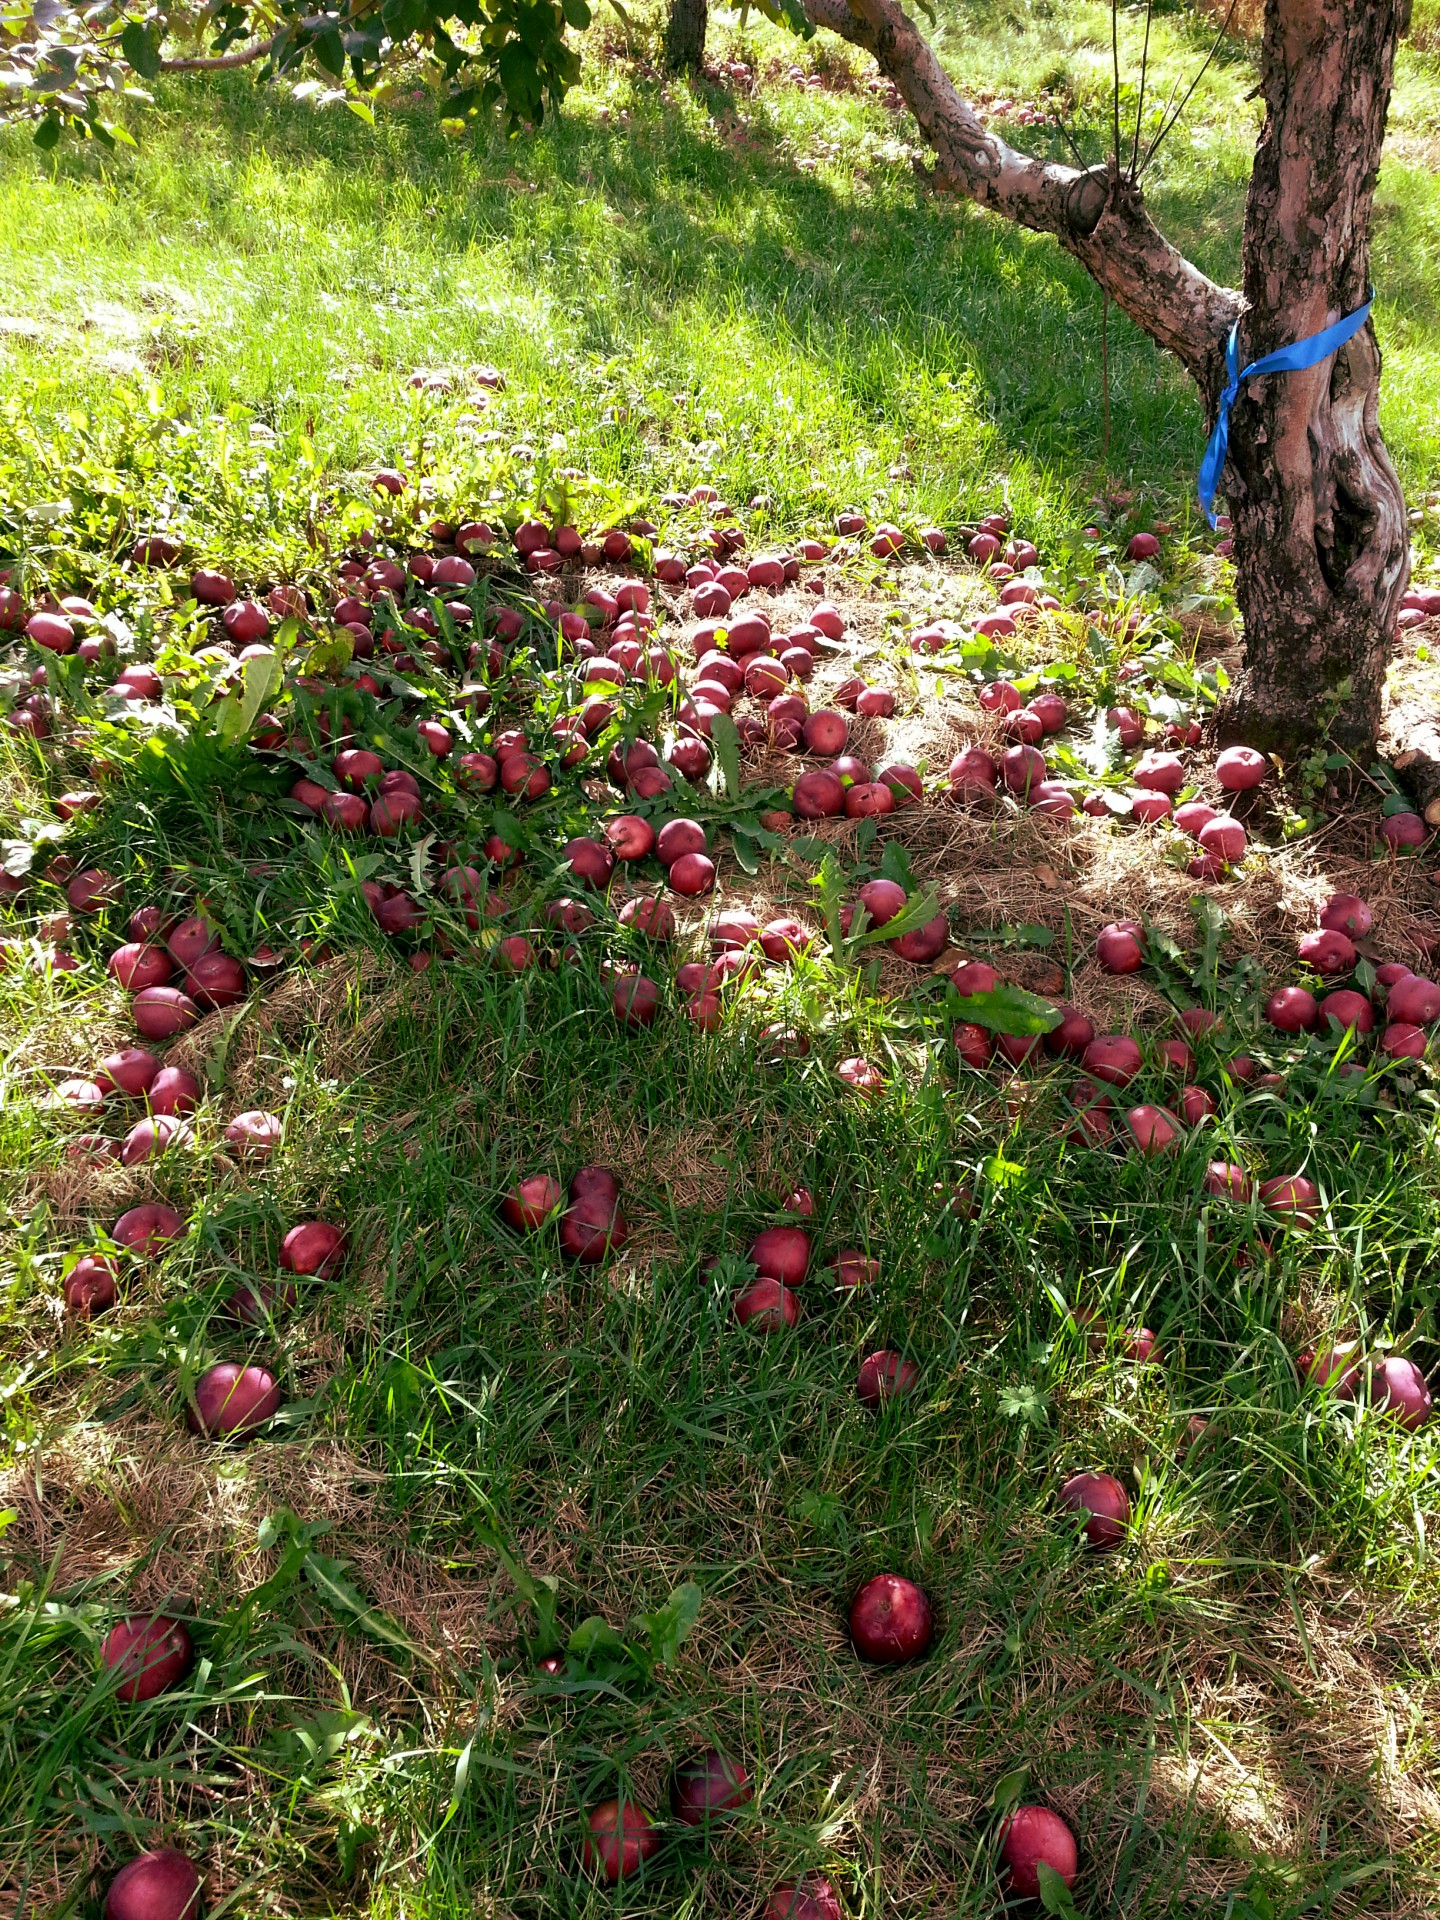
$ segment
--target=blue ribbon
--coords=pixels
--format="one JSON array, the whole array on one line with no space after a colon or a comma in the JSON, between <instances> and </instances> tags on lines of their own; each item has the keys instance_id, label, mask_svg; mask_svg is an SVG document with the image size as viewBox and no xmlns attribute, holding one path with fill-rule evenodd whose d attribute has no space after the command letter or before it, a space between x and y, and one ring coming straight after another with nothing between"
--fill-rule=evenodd
<instances>
[{"instance_id":1,"label":"blue ribbon","mask_svg":"<svg viewBox=\"0 0 1440 1920\"><path fill-rule=\"evenodd\" d=\"M1199 469L1198 497L1212 529L1218 524L1212 505L1227 458L1230 411L1243 383L1254 377L1277 372L1307 370L1332 354L1362 328L1370 314L1374 298L1373 288L1365 304L1337 323L1312 336L1263 356L1243 369L1239 368L1238 321L1229 333L1226 348L1227 384L1220 397L1216 422Z\"/></svg>"}]
</instances>

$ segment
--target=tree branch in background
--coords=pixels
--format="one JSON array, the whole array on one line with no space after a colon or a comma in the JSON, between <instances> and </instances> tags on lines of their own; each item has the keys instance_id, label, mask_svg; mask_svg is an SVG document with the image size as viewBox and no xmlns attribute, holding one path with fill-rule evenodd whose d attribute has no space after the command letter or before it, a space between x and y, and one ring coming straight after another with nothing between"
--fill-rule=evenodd
<instances>
[{"instance_id":1,"label":"tree branch in background","mask_svg":"<svg viewBox=\"0 0 1440 1920\"><path fill-rule=\"evenodd\" d=\"M985 127L972 105L961 96L925 39L895 0L804 0L810 20L869 52L905 100L938 160L936 184L1028 228L1052 234L1151 338L1181 361L1211 404L1223 383L1223 343L1241 308L1238 295L1210 281L1169 242L1151 220L1139 189L1112 166L1081 169L1035 159L1014 149Z\"/></svg>"}]
</instances>

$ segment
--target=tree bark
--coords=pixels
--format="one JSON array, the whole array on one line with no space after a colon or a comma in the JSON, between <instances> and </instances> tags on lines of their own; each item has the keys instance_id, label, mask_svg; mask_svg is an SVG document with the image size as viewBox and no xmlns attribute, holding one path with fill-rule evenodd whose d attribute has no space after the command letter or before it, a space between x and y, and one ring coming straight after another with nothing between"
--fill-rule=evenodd
<instances>
[{"instance_id":1,"label":"tree bark","mask_svg":"<svg viewBox=\"0 0 1440 1920\"><path fill-rule=\"evenodd\" d=\"M1381 358L1370 323L1332 358L1307 371L1283 373L1250 383L1235 405L1225 486L1234 525L1238 599L1245 617L1245 666L1223 716L1225 733L1265 748L1282 748L1323 732L1350 745L1373 743L1379 727L1386 661L1408 572L1407 520L1401 488L1380 434L1377 413ZM1247 311L1241 326L1242 364L1336 322L1368 298L1371 216L1398 41L1408 22L1410 0L1268 0L1262 62L1266 114L1247 200L1243 254Z\"/></svg>"},{"instance_id":2,"label":"tree bark","mask_svg":"<svg viewBox=\"0 0 1440 1920\"><path fill-rule=\"evenodd\" d=\"M1224 382L1224 342L1241 313L1242 364L1322 329L1365 301L1369 266L1369 227L1398 39L1408 21L1410 0L1267 0L1262 85L1267 111L1247 204L1244 239L1244 300L1204 276L1154 227L1137 184L1114 157L1108 167L1077 170L1018 154L984 126L896 0L805 0L810 18L870 52L903 96L938 159L936 182L1023 225L1051 233L1150 337L1180 360L1197 384L1211 424ZM1245 623L1245 665L1222 717L1223 731L1274 749L1293 749L1328 733L1356 746L1376 739L1387 652L1409 563L1404 503L1376 422L1380 355L1368 324L1340 353L1309 372L1277 374L1244 390L1233 412L1224 482L1234 523L1238 599Z\"/></svg>"},{"instance_id":3,"label":"tree bark","mask_svg":"<svg viewBox=\"0 0 1440 1920\"><path fill-rule=\"evenodd\" d=\"M665 37L665 59L667 67L674 72L697 72L703 64L708 23L707 0L670 0Z\"/></svg>"}]
</instances>

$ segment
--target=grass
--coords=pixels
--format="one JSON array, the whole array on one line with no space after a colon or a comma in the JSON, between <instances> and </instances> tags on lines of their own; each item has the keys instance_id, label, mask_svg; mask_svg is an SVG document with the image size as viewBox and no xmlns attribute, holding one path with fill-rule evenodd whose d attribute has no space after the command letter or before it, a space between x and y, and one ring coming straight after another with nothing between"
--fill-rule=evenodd
<instances>
[{"instance_id":1,"label":"grass","mask_svg":"<svg viewBox=\"0 0 1440 1920\"><path fill-rule=\"evenodd\" d=\"M137 1846L171 1840L209 1869L215 1913L395 1916L751 1913L800 1870L828 1872L852 1916L993 1914L995 1814L1017 1775L1077 1828L1087 1915L1425 1915L1437 1904L1435 1440L1299 1386L1291 1354L1338 1331L1431 1356L1436 1198L1433 1077L1345 1079L1318 1041L1291 1065L1285 1094L1233 1084L1202 1047L1220 1122L1158 1163L1060 1144L1067 1077L957 1074L940 983L817 957L756 986L709 1036L667 1010L648 1037L614 1026L599 954L513 979L463 963L416 976L379 941L358 887L372 867L181 740L111 783L66 843L125 877L125 908L75 932L76 975L0 969L0 1155L14 1218L4 1246L5 1598L0 1613L0 1885L14 1914L98 1914L104 1880ZM89 588L152 649L184 638L184 616L119 557L156 513L243 578L331 579L338 551L375 522L365 471L400 458L434 481L427 513L521 503L564 481L596 523L706 477L743 503L756 543L825 522L845 503L952 527L1004 494L1049 559L1097 487L1126 495L1115 524L1183 514L1200 424L1184 384L1113 314L1112 442L1103 455L1094 292L1050 247L918 193L901 123L859 92L785 86L794 43L748 33L770 76L756 94L668 89L629 66L614 27L573 110L521 146L447 141L417 107L367 128L232 84L165 90L134 157L37 159L7 135L0 235L16 328L3 335L0 513L32 582ZM1154 1040L1176 1000L1213 997L1266 1065L1257 983L1331 882L1373 892L1392 948L1430 900L1423 872L1371 866L1367 827L1341 815L1236 883L1215 967L1196 971L1189 885L1134 836L1060 843L1011 813L991 824L933 807L832 842L849 887L896 845L948 903L954 937ZM332 949L177 1045L206 1081L194 1147L139 1173L77 1171L46 1085L132 1037L128 1008L102 969L125 914L144 897L209 901L237 954L314 937ZM1433 66L1407 53L1377 235L1389 433L1417 503L1433 485ZM663 1813L673 1761L712 1742L745 1757L757 1798L732 1830L669 1843L642 1879L608 1895L575 1870L583 1809L620 1790ZM1072 92L1082 139L1103 109L1105 10L977 5L944 16L941 47L980 89ZM1154 185L1164 221L1213 272L1234 273L1251 56L1236 47L1211 72ZM813 1274L793 1335L742 1335L705 1254L740 1254L797 1179L814 1190L818 1257L855 1245L882 1262L874 1294L842 1299ZM496 1202L519 1170L615 1166L632 1232L624 1257L591 1271L503 1228ZM128 1279L118 1311L79 1327L58 1312L63 1263L152 1193L185 1214L184 1243ZM189 1618L201 1659L187 1685L140 1708L117 1703L94 1654L117 1613L164 1607ZM919 1578L938 1605L937 1649L915 1669L866 1671L845 1645L848 1596L881 1568ZM271 1438L223 1452L182 1433L184 1393L209 1362L245 1353L274 1365L286 1410ZM223 1314L240 1280L272 1277L284 1227L311 1216L349 1224L346 1274L246 1337ZM1305 1170L1326 1196L1321 1226L1261 1244L1262 1221L1196 1200L1205 1161L1219 1150L1263 1173ZM33 839L91 756L83 738L2 747L6 830ZM1138 1527L1123 1553L1087 1557L1054 1518L1059 1479L1101 1465L1127 1478ZM963 676L942 722L858 572L847 578L870 658L901 684L903 741L976 720ZM1117 988L1088 958L1096 925L1139 905L1189 953ZM725 851L721 897L816 915L811 859L747 872ZM870 1417L852 1390L862 1355L888 1344L921 1363L915 1398ZM1068 1311L1083 1304L1160 1333L1163 1366L1090 1350ZM530 816L524 881L555 888L554 843L591 810L571 788ZM223 1122L249 1105L284 1114L284 1146L259 1170L220 1153ZM412 394L412 367L501 365L504 393ZM533 1663L596 1614L624 1637L545 1679ZM1193 64L1203 36L1178 9L1158 21L1162 80ZM816 1036L809 1058L767 1068L759 1029L780 1019ZM854 1052L887 1064L886 1092L861 1103L831 1072ZM701 1607L683 1640L642 1623L691 1581ZM403 716L364 709L398 759L415 749ZM1174 585L1217 587L1178 532ZM891 594L964 597L954 571ZM1087 694L1119 685L1076 641ZM961 1181L978 1199L967 1220L935 1196ZM1043 922L1052 944L985 929ZM472 844L491 809L453 812Z\"/></svg>"}]
</instances>

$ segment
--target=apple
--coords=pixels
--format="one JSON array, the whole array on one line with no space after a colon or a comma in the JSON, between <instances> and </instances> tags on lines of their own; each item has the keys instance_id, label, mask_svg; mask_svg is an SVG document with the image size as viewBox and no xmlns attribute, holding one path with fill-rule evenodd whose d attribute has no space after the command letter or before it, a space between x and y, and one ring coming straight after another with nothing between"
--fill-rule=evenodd
<instances>
[{"instance_id":1,"label":"apple","mask_svg":"<svg viewBox=\"0 0 1440 1920\"><path fill-rule=\"evenodd\" d=\"M839 1251L828 1264L837 1288L854 1290L877 1283L880 1276L880 1262L858 1249L850 1248Z\"/></svg>"},{"instance_id":2,"label":"apple","mask_svg":"<svg viewBox=\"0 0 1440 1920\"><path fill-rule=\"evenodd\" d=\"M225 1362L210 1367L196 1382L193 1404L187 1410L187 1424L192 1432L213 1438L248 1437L270 1422L281 1403L280 1389L272 1374L262 1366Z\"/></svg>"},{"instance_id":3,"label":"apple","mask_svg":"<svg viewBox=\"0 0 1440 1920\"><path fill-rule=\"evenodd\" d=\"M322 1221L311 1221L298 1224L287 1231L282 1241L279 1258L281 1267L294 1274L330 1279L339 1271L347 1250L347 1237L343 1229Z\"/></svg>"},{"instance_id":4,"label":"apple","mask_svg":"<svg viewBox=\"0 0 1440 1920\"><path fill-rule=\"evenodd\" d=\"M920 1586L901 1576L884 1572L867 1581L854 1596L849 1611L849 1627L852 1640L861 1657L878 1664L893 1664L921 1657L930 1649L934 1635L934 1619L930 1602Z\"/></svg>"},{"instance_id":5,"label":"apple","mask_svg":"<svg viewBox=\"0 0 1440 1920\"><path fill-rule=\"evenodd\" d=\"M948 944L949 937L947 917L943 910L924 925L888 942L891 951L903 960L918 965L928 964L937 958Z\"/></svg>"},{"instance_id":6,"label":"apple","mask_svg":"<svg viewBox=\"0 0 1440 1920\"><path fill-rule=\"evenodd\" d=\"M1304 1350L1297 1358L1296 1366L1304 1384L1328 1392L1335 1398L1346 1401L1354 1399L1361 1375L1362 1354L1358 1341L1345 1341Z\"/></svg>"},{"instance_id":7,"label":"apple","mask_svg":"<svg viewBox=\"0 0 1440 1920\"><path fill-rule=\"evenodd\" d=\"M1108 924L1101 930L1096 943L1097 960L1106 973L1122 975L1139 971L1145 960L1143 928L1136 922L1127 920Z\"/></svg>"},{"instance_id":8,"label":"apple","mask_svg":"<svg viewBox=\"0 0 1440 1920\"><path fill-rule=\"evenodd\" d=\"M635 815L620 815L609 820L604 827L605 840L615 857L626 862L645 858L654 850L657 836L647 820Z\"/></svg>"},{"instance_id":9,"label":"apple","mask_svg":"<svg viewBox=\"0 0 1440 1920\"><path fill-rule=\"evenodd\" d=\"M1125 1489L1118 1479L1107 1473L1083 1472L1072 1476L1062 1486L1059 1496L1062 1505L1067 1511L1085 1516L1083 1529L1088 1545L1095 1551L1109 1551L1122 1543L1130 1518L1130 1503Z\"/></svg>"},{"instance_id":10,"label":"apple","mask_svg":"<svg viewBox=\"0 0 1440 1920\"><path fill-rule=\"evenodd\" d=\"M1086 1071L1098 1079L1119 1087L1127 1086L1141 1070L1143 1059L1139 1045L1127 1035L1105 1035L1097 1038L1084 1049L1081 1062Z\"/></svg>"},{"instance_id":11,"label":"apple","mask_svg":"<svg viewBox=\"0 0 1440 1920\"><path fill-rule=\"evenodd\" d=\"M174 969L171 960L162 948L138 942L133 942L121 946L110 954L106 968L121 987L136 994L148 987L167 985L172 978Z\"/></svg>"},{"instance_id":12,"label":"apple","mask_svg":"<svg viewBox=\"0 0 1440 1920\"><path fill-rule=\"evenodd\" d=\"M161 1251L165 1243L181 1236L184 1231L184 1223L180 1215L167 1206L156 1203L146 1203L130 1209L120 1216L112 1229L112 1239L142 1258Z\"/></svg>"},{"instance_id":13,"label":"apple","mask_svg":"<svg viewBox=\"0 0 1440 1920\"><path fill-rule=\"evenodd\" d=\"M1141 1104L1125 1112L1125 1121L1137 1150L1146 1157L1154 1157L1174 1147L1180 1136L1180 1121L1164 1108L1148 1104Z\"/></svg>"},{"instance_id":14,"label":"apple","mask_svg":"<svg viewBox=\"0 0 1440 1920\"><path fill-rule=\"evenodd\" d=\"M1062 1016L1059 1024L1044 1035L1044 1044L1049 1053L1082 1057L1095 1038L1094 1023L1072 1006L1064 1005L1056 1009Z\"/></svg>"},{"instance_id":15,"label":"apple","mask_svg":"<svg viewBox=\"0 0 1440 1920\"><path fill-rule=\"evenodd\" d=\"M862 1362L857 1379L857 1395L863 1405L873 1410L892 1397L905 1396L914 1391L919 1379L919 1368L915 1362L894 1351L882 1349L871 1354Z\"/></svg>"},{"instance_id":16,"label":"apple","mask_svg":"<svg viewBox=\"0 0 1440 1920\"><path fill-rule=\"evenodd\" d=\"M1269 1212L1283 1216L1290 1224L1300 1227L1312 1227L1316 1221L1320 1198L1318 1188L1308 1179L1299 1175L1284 1175L1266 1179L1258 1189L1260 1202Z\"/></svg>"},{"instance_id":17,"label":"apple","mask_svg":"<svg viewBox=\"0 0 1440 1920\"><path fill-rule=\"evenodd\" d=\"M1218 810L1202 800L1190 800L1176 808L1172 816L1173 824L1183 832L1193 837L1198 837L1199 833L1209 822L1218 817Z\"/></svg>"},{"instance_id":18,"label":"apple","mask_svg":"<svg viewBox=\"0 0 1440 1920\"><path fill-rule=\"evenodd\" d=\"M172 1848L159 1848L132 1859L109 1883L103 1909L104 1920L197 1920L202 1908L201 1881L196 1867L185 1855Z\"/></svg>"},{"instance_id":19,"label":"apple","mask_svg":"<svg viewBox=\"0 0 1440 1920\"><path fill-rule=\"evenodd\" d=\"M94 1078L103 1094L142 1099L162 1068L157 1056L145 1049L130 1047L105 1056L98 1064Z\"/></svg>"},{"instance_id":20,"label":"apple","mask_svg":"<svg viewBox=\"0 0 1440 1920\"><path fill-rule=\"evenodd\" d=\"M126 1166L139 1165L172 1149L186 1146L192 1143L191 1131L180 1118L170 1115L161 1115L140 1120L131 1128L120 1147L120 1160Z\"/></svg>"},{"instance_id":21,"label":"apple","mask_svg":"<svg viewBox=\"0 0 1440 1920\"><path fill-rule=\"evenodd\" d=\"M1007 789L1023 797L1048 778L1048 767L1043 755L1034 745L1016 744L1006 749L1000 760L1000 772Z\"/></svg>"},{"instance_id":22,"label":"apple","mask_svg":"<svg viewBox=\"0 0 1440 1920\"><path fill-rule=\"evenodd\" d=\"M1378 1410L1391 1414L1406 1430L1415 1431L1428 1420L1432 1409L1432 1401L1423 1375L1414 1362L1402 1356L1390 1355L1375 1368L1372 1378L1372 1403Z\"/></svg>"},{"instance_id":23,"label":"apple","mask_svg":"<svg viewBox=\"0 0 1440 1920\"><path fill-rule=\"evenodd\" d=\"M993 1049L993 1042L989 1030L975 1023L961 1022L952 1027L951 1041L964 1065L981 1070L989 1065Z\"/></svg>"},{"instance_id":24,"label":"apple","mask_svg":"<svg viewBox=\"0 0 1440 1920\"><path fill-rule=\"evenodd\" d=\"M172 926L165 936L166 947L173 960L183 969L188 970L205 956L220 949L221 933L200 913L186 918Z\"/></svg>"},{"instance_id":25,"label":"apple","mask_svg":"<svg viewBox=\"0 0 1440 1920\"><path fill-rule=\"evenodd\" d=\"M1350 893L1336 893L1330 897L1320 916L1320 928L1340 933L1352 940L1363 938L1372 931L1373 917L1370 907L1358 896Z\"/></svg>"},{"instance_id":26,"label":"apple","mask_svg":"<svg viewBox=\"0 0 1440 1920\"><path fill-rule=\"evenodd\" d=\"M1380 1043L1381 1050L1392 1059L1424 1059L1428 1050L1427 1036L1423 1028L1412 1023L1392 1022L1385 1027Z\"/></svg>"},{"instance_id":27,"label":"apple","mask_svg":"<svg viewBox=\"0 0 1440 1920\"><path fill-rule=\"evenodd\" d=\"M645 1808L635 1802L611 1798L599 1803L587 1815L588 1830L581 1854L586 1869L612 1884L637 1872L660 1848L661 1836Z\"/></svg>"},{"instance_id":28,"label":"apple","mask_svg":"<svg viewBox=\"0 0 1440 1920\"><path fill-rule=\"evenodd\" d=\"M1231 864L1243 858L1247 845L1247 838L1244 826L1230 814L1220 813L1203 825L1197 836L1202 852L1223 863Z\"/></svg>"},{"instance_id":29,"label":"apple","mask_svg":"<svg viewBox=\"0 0 1440 1920\"><path fill-rule=\"evenodd\" d=\"M1074 1837L1063 1819L1045 1807L1021 1804L1007 1817L1000 1831L1000 1852L1013 1894L1028 1900L1039 1900L1041 1893L1038 1868L1043 1864L1051 1868L1068 1888L1073 1886L1078 1870L1078 1854ZM1151 536L1136 536L1137 540Z\"/></svg>"},{"instance_id":30,"label":"apple","mask_svg":"<svg viewBox=\"0 0 1440 1920\"><path fill-rule=\"evenodd\" d=\"M1205 1089L1196 1085L1187 1084L1181 1088L1177 1098L1177 1104L1182 1118L1187 1126L1198 1126L1204 1120L1213 1116L1217 1110L1217 1104L1213 1096Z\"/></svg>"},{"instance_id":31,"label":"apple","mask_svg":"<svg viewBox=\"0 0 1440 1920\"><path fill-rule=\"evenodd\" d=\"M779 1226L764 1229L752 1243L749 1257L761 1276L779 1280L791 1287L798 1285L805 1279L811 1255L811 1238L804 1229L792 1226Z\"/></svg>"},{"instance_id":32,"label":"apple","mask_svg":"<svg viewBox=\"0 0 1440 1920\"><path fill-rule=\"evenodd\" d=\"M88 1318L108 1310L115 1305L118 1295L116 1270L113 1262L103 1256L88 1255L80 1257L64 1279L63 1296L66 1309L80 1318Z\"/></svg>"},{"instance_id":33,"label":"apple","mask_svg":"<svg viewBox=\"0 0 1440 1920\"><path fill-rule=\"evenodd\" d=\"M781 1884L773 1890L764 1909L762 1920L843 1920L841 1905L837 1893L829 1880L817 1874L806 1874L797 1882Z\"/></svg>"},{"instance_id":34,"label":"apple","mask_svg":"<svg viewBox=\"0 0 1440 1920\"><path fill-rule=\"evenodd\" d=\"M1154 791L1171 797L1187 783L1184 762L1174 753L1151 750L1144 753L1134 767L1131 777L1138 787Z\"/></svg>"},{"instance_id":35,"label":"apple","mask_svg":"<svg viewBox=\"0 0 1440 1920\"><path fill-rule=\"evenodd\" d=\"M779 1280L772 1277L760 1277L735 1297L734 1306L736 1318L742 1326L754 1325L760 1331L771 1332L795 1325L800 1317L799 1297Z\"/></svg>"},{"instance_id":36,"label":"apple","mask_svg":"<svg viewBox=\"0 0 1440 1920\"><path fill-rule=\"evenodd\" d=\"M1265 778L1266 762L1264 755L1252 748L1238 745L1227 748L1218 755L1215 765L1215 774L1219 785L1229 791L1245 791L1259 786Z\"/></svg>"},{"instance_id":37,"label":"apple","mask_svg":"<svg viewBox=\"0 0 1440 1920\"><path fill-rule=\"evenodd\" d=\"M502 1213L508 1224L519 1231L533 1232L541 1228L560 1205L564 1196L559 1183L550 1175L541 1173L524 1177L511 1188L502 1201Z\"/></svg>"},{"instance_id":38,"label":"apple","mask_svg":"<svg viewBox=\"0 0 1440 1920\"><path fill-rule=\"evenodd\" d=\"M848 723L842 713L829 709L821 709L812 713L803 724L801 737L808 752L834 757L843 753L848 740Z\"/></svg>"},{"instance_id":39,"label":"apple","mask_svg":"<svg viewBox=\"0 0 1440 1920\"><path fill-rule=\"evenodd\" d=\"M672 1816L688 1827L704 1827L714 1817L727 1815L752 1801L753 1790L744 1766L712 1748L678 1765L673 1777L670 1800Z\"/></svg>"},{"instance_id":40,"label":"apple","mask_svg":"<svg viewBox=\"0 0 1440 1920\"><path fill-rule=\"evenodd\" d=\"M886 925L900 913L908 903L908 895L896 882L882 878L870 881L861 887L857 897L859 905L864 908L872 928Z\"/></svg>"},{"instance_id":41,"label":"apple","mask_svg":"<svg viewBox=\"0 0 1440 1920\"><path fill-rule=\"evenodd\" d=\"M182 1623L164 1615L131 1616L116 1623L102 1641L100 1657L103 1668L122 1677L115 1689L116 1697L132 1704L153 1698L175 1685L190 1672L195 1657L190 1634Z\"/></svg>"},{"instance_id":42,"label":"apple","mask_svg":"<svg viewBox=\"0 0 1440 1920\"><path fill-rule=\"evenodd\" d=\"M846 789L842 780L833 770L817 769L803 774L795 783L792 793L792 801L796 815L804 820L838 816L845 811Z\"/></svg>"},{"instance_id":43,"label":"apple","mask_svg":"<svg viewBox=\"0 0 1440 1920\"><path fill-rule=\"evenodd\" d=\"M1332 1023L1337 1030L1352 1030L1365 1035L1373 1030L1375 1018L1374 1010L1369 1000L1362 994L1353 990L1342 989L1328 994L1319 1002L1318 1013L1322 1031L1330 1032Z\"/></svg>"},{"instance_id":44,"label":"apple","mask_svg":"<svg viewBox=\"0 0 1440 1920\"><path fill-rule=\"evenodd\" d=\"M1266 1001L1264 1010L1267 1021L1279 1031L1287 1033L1298 1033L1312 1030L1318 1018L1318 1009L1315 997L1305 989L1298 987L1283 987L1272 993Z\"/></svg>"},{"instance_id":45,"label":"apple","mask_svg":"<svg viewBox=\"0 0 1440 1920\"><path fill-rule=\"evenodd\" d=\"M999 771L992 755L980 745L974 744L958 752L948 765L947 778L952 796L959 797L974 793L993 793L996 787Z\"/></svg>"},{"instance_id":46,"label":"apple","mask_svg":"<svg viewBox=\"0 0 1440 1920\"><path fill-rule=\"evenodd\" d=\"M1389 992L1387 1004L1390 1018L1418 1026L1426 1026L1440 1019L1440 985L1412 973L1394 983Z\"/></svg>"},{"instance_id":47,"label":"apple","mask_svg":"<svg viewBox=\"0 0 1440 1920\"><path fill-rule=\"evenodd\" d=\"M1350 972L1356 964L1356 950L1350 938L1344 933L1331 929L1322 929L1305 935L1298 941L1298 958L1322 974L1340 975Z\"/></svg>"}]
</instances>

